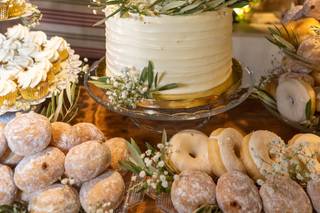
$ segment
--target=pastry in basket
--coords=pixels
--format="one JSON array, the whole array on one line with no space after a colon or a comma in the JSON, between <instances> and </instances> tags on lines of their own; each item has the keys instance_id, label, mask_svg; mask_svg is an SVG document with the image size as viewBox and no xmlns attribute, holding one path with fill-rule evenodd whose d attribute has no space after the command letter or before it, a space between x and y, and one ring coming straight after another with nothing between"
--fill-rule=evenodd
<instances>
[{"instance_id":1,"label":"pastry in basket","mask_svg":"<svg viewBox=\"0 0 320 213\"><path fill-rule=\"evenodd\" d=\"M104 144L97 141L88 141L74 147L70 149L66 156L65 163L65 172L67 176L75 181L75 183L82 183L90 180L96 177L105 171L110 166L111 162L111 154L109 148Z\"/></svg>"},{"instance_id":2,"label":"pastry in basket","mask_svg":"<svg viewBox=\"0 0 320 213\"><path fill-rule=\"evenodd\" d=\"M10 148L15 154L25 156L33 154L43 150L49 145L51 138L51 128L50 121L46 117L39 114L32 112L28 112L30 113L22 114L18 115L6 125L5 130L5 134L8 144Z\"/></svg>"},{"instance_id":3,"label":"pastry in basket","mask_svg":"<svg viewBox=\"0 0 320 213\"><path fill-rule=\"evenodd\" d=\"M208 147L209 151L208 156L209 154L209 160L211 164L212 168L214 174L219 177L225 173L230 172L235 170L240 171L246 173L246 169L243 164L240 157L240 152L243 141L243 135L238 130L231 128L221 128L216 130L211 133Z\"/></svg>"},{"instance_id":4,"label":"pastry in basket","mask_svg":"<svg viewBox=\"0 0 320 213\"><path fill-rule=\"evenodd\" d=\"M301 42L311 36L316 36L317 34L317 32L313 29L316 27L320 27L320 25L319 21L313 18L304 18L297 20L288 22L285 26L289 33L287 35L286 39L289 40L293 35L292 36L293 32L296 37L298 42ZM284 35L287 33L283 33Z\"/></svg>"},{"instance_id":5,"label":"pastry in basket","mask_svg":"<svg viewBox=\"0 0 320 213\"><path fill-rule=\"evenodd\" d=\"M43 189L57 181L64 173L64 166L65 156L63 152L58 149L53 147L49 147L43 151L26 157L16 166L14 174L14 179L15 183L19 189L28 193L37 191Z\"/></svg>"},{"instance_id":6,"label":"pastry in basket","mask_svg":"<svg viewBox=\"0 0 320 213\"><path fill-rule=\"evenodd\" d=\"M246 168L248 173L252 178L256 180L260 179L264 179L268 176L273 176L275 173L273 165L282 162L285 154L286 147L284 142L279 136L272 132L264 130L259 130L254 132L253 132L245 137L241 148L241 157L242 161ZM283 172L285 175L286 171L286 167L282 170L278 171L279 173Z\"/></svg>"},{"instance_id":7,"label":"pastry in basket","mask_svg":"<svg viewBox=\"0 0 320 213\"><path fill-rule=\"evenodd\" d=\"M13 202L16 195L17 189L14 182L13 177L13 172L10 167L3 165L0 164L0 206L3 205L7 204L8 205L12 203Z\"/></svg>"},{"instance_id":8,"label":"pastry in basket","mask_svg":"<svg viewBox=\"0 0 320 213\"><path fill-rule=\"evenodd\" d=\"M216 190L216 195L218 204L221 210L226 213L231 213L235 212L242 213L260 213L262 210L262 202L259 193L258 189L255 184L253 180L246 175L238 171L232 171L234 172L229 172L222 175L218 180Z\"/></svg>"},{"instance_id":9,"label":"pastry in basket","mask_svg":"<svg viewBox=\"0 0 320 213\"><path fill-rule=\"evenodd\" d=\"M263 202L263 209L265 213L279 213L283 212L302 213L302 212L307 213L312 213L312 207L309 199L306 193L300 185L294 181L287 177L275 176L267 180L261 187L259 192Z\"/></svg>"},{"instance_id":10,"label":"pastry in basket","mask_svg":"<svg viewBox=\"0 0 320 213\"><path fill-rule=\"evenodd\" d=\"M125 192L125 185L124 181L122 177L118 172L110 170L103 174L89 181L84 183L81 187L80 192L80 201L82 206L85 211L89 213L98 212L107 212L110 210L115 210L121 203L123 199Z\"/></svg>"},{"instance_id":11,"label":"pastry in basket","mask_svg":"<svg viewBox=\"0 0 320 213\"><path fill-rule=\"evenodd\" d=\"M320 212L320 202L319 204L320 196L320 180L312 180L308 182L307 187L307 192L313 205L315 211L318 213Z\"/></svg>"},{"instance_id":12,"label":"pastry in basket","mask_svg":"<svg viewBox=\"0 0 320 213\"><path fill-rule=\"evenodd\" d=\"M207 173L199 171L193 170L185 170L179 174L175 179L172 185L171 192L171 198L174 208L180 213L191 213L195 210L201 206L205 204L215 204L216 202L215 197L216 185L212 179Z\"/></svg>"},{"instance_id":13,"label":"pastry in basket","mask_svg":"<svg viewBox=\"0 0 320 213\"><path fill-rule=\"evenodd\" d=\"M316 35L318 36L311 36L306 39L302 41L297 51L297 54L308 60L310 62L314 64L319 64L320 62L320 35Z\"/></svg>"},{"instance_id":14,"label":"pastry in basket","mask_svg":"<svg viewBox=\"0 0 320 213\"><path fill-rule=\"evenodd\" d=\"M171 146L169 147L168 156L169 160L172 164L178 171L191 170L198 170L206 172L211 175L212 171L209 161L208 154L208 143L209 139L206 135L201 132L194 130L185 130L178 133L171 138L169 142Z\"/></svg>"},{"instance_id":15,"label":"pastry in basket","mask_svg":"<svg viewBox=\"0 0 320 213\"><path fill-rule=\"evenodd\" d=\"M78 194L76 190L70 186L58 184L55 184L37 192L31 196L28 207L29 211L33 213L79 213L80 209L80 203Z\"/></svg>"},{"instance_id":16,"label":"pastry in basket","mask_svg":"<svg viewBox=\"0 0 320 213\"><path fill-rule=\"evenodd\" d=\"M120 165L119 165L121 160L122 161L128 159L129 155L129 152L126 140L122 138L116 137L118 138L112 138L106 141L105 143L108 147L111 152L111 168L115 170L121 171Z\"/></svg>"}]
</instances>

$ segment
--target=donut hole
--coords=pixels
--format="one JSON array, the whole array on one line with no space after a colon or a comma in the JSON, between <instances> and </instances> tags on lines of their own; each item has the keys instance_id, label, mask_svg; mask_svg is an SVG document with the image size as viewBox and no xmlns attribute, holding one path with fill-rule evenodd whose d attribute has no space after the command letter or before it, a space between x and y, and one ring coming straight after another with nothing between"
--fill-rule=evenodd
<instances>
[{"instance_id":1,"label":"donut hole","mask_svg":"<svg viewBox=\"0 0 320 213\"><path fill-rule=\"evenodd\" d=\"M241 207L237 201L232 201L231 200L230 205L232 209L241 210Z\"/></svg>"}]
</instances>

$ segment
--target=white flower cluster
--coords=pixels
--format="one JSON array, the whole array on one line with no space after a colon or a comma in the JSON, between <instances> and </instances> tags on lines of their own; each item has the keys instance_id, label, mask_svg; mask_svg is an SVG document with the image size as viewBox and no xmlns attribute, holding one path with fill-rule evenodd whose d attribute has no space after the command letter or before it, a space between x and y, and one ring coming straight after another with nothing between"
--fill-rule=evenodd
<instances>
[{"instance_id":1,"label":"white flower cluster","mask_svg":"<svg viewBox=\"0 0 320 213\"><path fill-rule=\"evenodd\" d=\"M137 108L137 103L147 97L148 87L143 83L139 79L138 72L135 68L129 69L127 68L123 73L123 75L119 76L114 76L107 78L105 83L109 86L106 93L109 101L112 106L116 108L120 108L121 106L125 106L131 108Z\"/></svg>"},{"instance_id":2,"label":"white flower cluster","mask_svg":"<svg viewBox=\"0 0 320 213\"><path fill-rule=\"evenodd\" d=\"M293 146L287 146L279 141L273 141L269 147L269 154L273 162L263 162L262 166L260 170L261 174L265 177L269 177L281 175L282 176L289 176L294 179L301 183L305 183L311 180L320 180L320 172L318 160L317 160L320 155L320 153L316 152L314 148L308 143L301 143L297 145ZM258 180L257 182L259 185L263 183L263 180Z\"/></svg>"},{"instance_id":3,"label":"white flower cluster","mask_svg":"<svg viewBox=\"0 0 320 213\"><path fill-rule=\"evenodd\" d=\"M137 176L132 176L131 180L135 182L139 179L143 179L142 184L143 187L154 190L157 192L169 192L171 184L173 180L173 175L166 167L164 156L169 145L168 141L164 144L163 143L157 145L158 150L154 149L148 149L140 156L144 163L146 168L140 172Z\"/></svg>"},{"instance_id":4,"label":"white flower cluster","mask_svg":"<svg viewBox=\"0 0 320 213\"><path fill-rule=\"evenodd\" d=\"M52 94L56 94L65 89L71 83L76 83L78 79L78 74L82 71L88 69L70 47L68 43L61 37L53 37L49 40L43 31L30 31L27 27L20 25L16 25L8 29L5 35L0 33L0 84L2 85L0 88L0 98L16 91L18 94L15 106L2 106L0 110L0 114L9 111L22 110L18 107L23 105L25 109L27 104L32 105L31 101L25 99L19 94L20 90L24 90L30 88L35 88L43 82L50 81L49 92L46 97L50 97Z\"/></svg>"}]
</instances>

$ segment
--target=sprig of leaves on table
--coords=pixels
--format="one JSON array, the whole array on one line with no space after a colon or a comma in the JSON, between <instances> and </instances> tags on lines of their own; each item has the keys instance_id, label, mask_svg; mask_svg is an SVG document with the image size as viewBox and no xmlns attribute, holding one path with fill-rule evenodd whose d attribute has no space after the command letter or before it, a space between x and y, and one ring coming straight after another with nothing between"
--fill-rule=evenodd
<instances>
[{"instance_id":1,"label":"sprig of leaves on table","mask_svg":"<svg viewBox=\"0 0 320 213\"><path fill-rule=\"evenodd\" d=\"M27 208L27 204L24 202L14 202L13 204L9 205L0 205L0 213L26 213L28 212Z\"/></svg>"},{"instance_id":2,"label":"sprig of leaves on table","mask_svg":"<svg viewBox=\"0 0 320 213\"><path fill-rule=\"evenodd\" d=\"M240 8L248 4L248 0L91 0L89 7L93 9L94 11L107 9L112 8L110 14L104 19L95 24L96 25L102 24L107 19L119 13L121 17L126 17L130 13L149 16L164 15L169 15L173 16L177 15L198 14L203 12L210 11L218 10L222 8L227 7Z\"/></svg>"},{"instance_id":3,"label":"sprig of leaves on table","mask_svg":"<svg viewBox=\"0 0 320 213\"><path fill-rule=\"evenodd\" d=\"M120 164L121 168L132 173L133 172L132 181L141 180L130 189L128 190L133 190L136 192L151 190L156 192L157 194L170 192L171 186L174 179L174 175L178 173L167 163L167 151L168 145L166 132L164 130L162 137L162 141L156 148L146 142L147 151L142 152L136 143L132 138L130 143L128 141L129 156L128 160L121 161Z\"/></svg>"},{"instance_id":4,"label":"sprig of leaves on table","mask_svg":"<svg viewBox=\"0 0 320 213\"><path fill-rule=\"evenodd\" d=\"M153 63L149 60L148 66L143 69L140 74L137 74L137 70L133 69L128 69L124 70L123 75L108 77L110 76L96 77L91 77L92 80L88 81L97 87L104 89L112 106L117 108L122 107L136 108L139 102L145 99L153 99L153 95L161 91L173 89L178 87L179 85L175 83L168 84L161 86L159 85L163 76L158 74L154 72L154 67Z\"/></svg>"},{"instance_id":5,"label":"sprig of leaves on table","mask_svg":"<svg viewBox=\"0 0 320 213\"><path fill-rule=\"evenodd\" d=\"M43 107L41 107L40 112L43 115L49 118L50 121L53 122L60 121L69 123L69 122L73 120L76 115L78 111L77 103L78 103L79 98L80 94L80 90L79 86L75 83L70 83L67 87L58 94L54 95L44 103Z\"/></svg>"}]
</instances>

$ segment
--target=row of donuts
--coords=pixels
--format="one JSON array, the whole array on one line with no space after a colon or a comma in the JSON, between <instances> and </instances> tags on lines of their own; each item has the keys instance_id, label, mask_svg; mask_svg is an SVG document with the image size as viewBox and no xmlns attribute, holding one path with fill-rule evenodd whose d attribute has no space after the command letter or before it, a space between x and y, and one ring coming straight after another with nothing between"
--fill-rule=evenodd
<instances>
[{"instance_id":1,"label":"row of donuts","mask_svg":"<svg viewBox=\"0 0 320 213\"><path fill-rule=\"evenodd\" d=\"M253 180L260 185L264 195L271 193L267 202L263 199L263 204L264 212L299 212L312 212L312 207L308 197L301 186L297 183L304 183L308 185L308 193L314 208L318 212L320 212L320 206L317 201L320 196L320 171L319 169L320 137L312 134L299 134L293 137L287 145L279 136L272 132L264 130L255 131L245 136L242 132L233 128L221 128L212 132L209 137L203 133L195 130L185 130L178 133L171 138L168 154L168 162L183 177L185 171L197 171L221 178L229 175L234 176L233 171L238 171L241 175ZM236 188L224 193L217 195L218 204L224 212L233 212L232 208L251 209L257 209L250 212L261 212L261 207L256 202L255 207L249 205L249 200L254 200L249 196L256 197L256 195L248 194L249 190L245 188L243 184L237 183L237 178L234 178L233 183L226 184L223 188L226 190L231 187ZM200 193L197 189L193 189L193 183L176 184L175 181L172 187L171 198L176 209L180 212L185 212L181 206L188 206L184 209L192 209L191 203L203 204L209 201L205 199L204 203L193 200L199 198L195 193ZM288 158L299 165L304 169L302 174L298 168L295 175L291 173ZM232 199L225 202L219 202L218 196ZM271 190L274 185L282 186L278 190ZM210 194L206 189L200 189L205 193ZM177 185L180 185L181 189L175 189ZM179 191L180 196L176 195L175 191ZM233 206L232 200L236 202L236 206ZM185 197L185 193L189 194L188 199ZM270 190L264 189L270 185ZM298 203L306 203L306 205L301 205ZM234 212L247 212L238 210ZM302 198L306 202L300 202ZM185 199L193 202L188 203ZM275 211L278 207L280 211ZM293 167L297 168L297 164ZM294 180L290 179L294 176ZM253 181L251 185L255 185Z\"/></svg>"},{"instance_id":2,"label":"row of donuts","mask_svg":"<svg viewBox=\"0 0 320 213\"><path fill-rule=\"evenodd\" d=\"M79 123L73 126L66 123L56 122L51 124L47 118L33 112L18 115L6 125L1 125L0 132L0 205L9 205L16 200L22 200L28 202L28 210L33 213L58 213L63 212L78 213L81 205L86 212L108 212L117 208L122 201L125 194L125 184L122 176L124 172L119 169L119 161L127 158L128 152L126 141L121 138L113 138L107 141L101 131L91 123Z\"/></svg>"}]
</instances>

